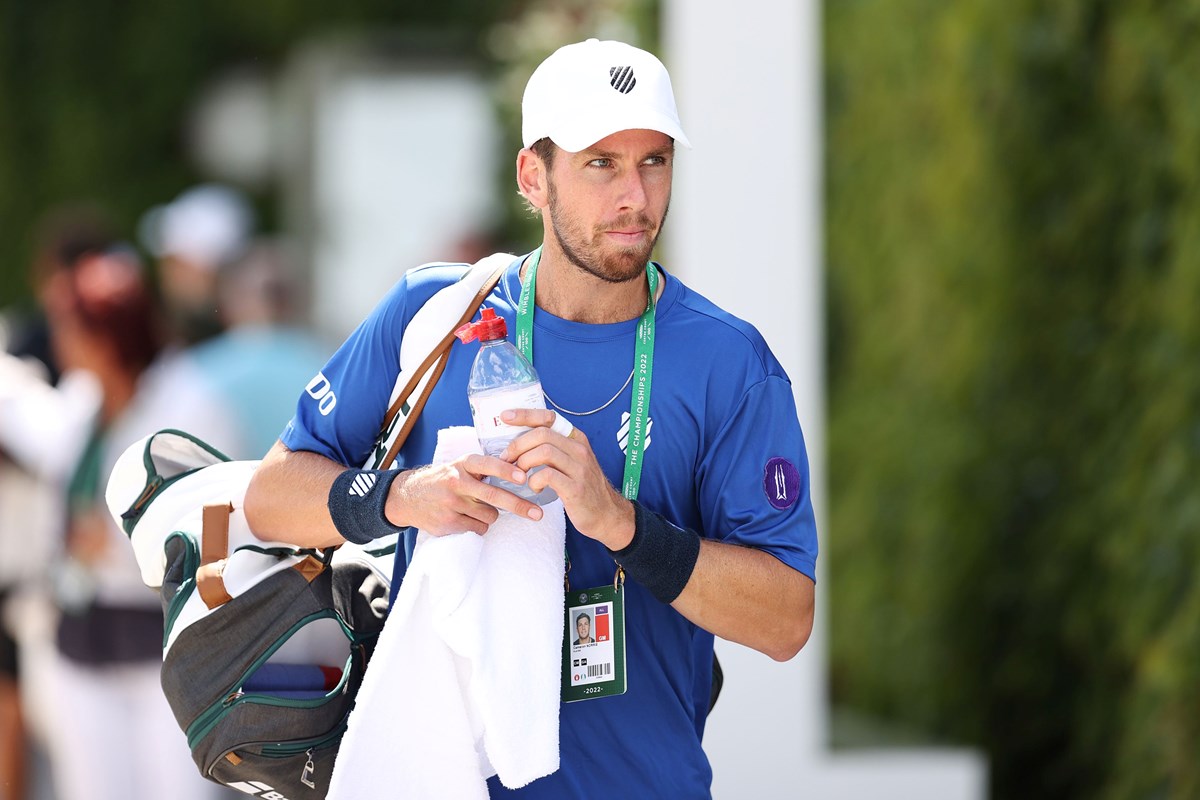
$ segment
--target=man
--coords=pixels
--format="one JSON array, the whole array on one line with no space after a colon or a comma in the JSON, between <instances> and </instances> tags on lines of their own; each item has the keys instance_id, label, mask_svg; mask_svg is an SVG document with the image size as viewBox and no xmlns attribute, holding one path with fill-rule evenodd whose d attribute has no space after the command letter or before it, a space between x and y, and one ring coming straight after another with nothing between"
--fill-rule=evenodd
<instances>
[{"instance_id":1,"label":"man","mask_svg":"<svg viewBox=\"0 0 1200 800\"><path fill-rule=\"evenodd\" d=\"M180 344L191 346L216 336L225 328L219 313L219 273L244 253L255 225L255 215L249 200L239 191L223 184L209 183L190 188L167 204L155 206L145 213L138 226L144 245L156 258L163 299L169 312L172 337Z\"/></svg>"},{"instance_id":2,"label":"man","mask_svg":"<svg viewBox=\"0 0 1200 800\"><path fill-rule=\"evenodd\" d=\"M260 458L272 447L281 426L285 424L294 409L296 388L305 385L329 354L329 348L294 325L293 294L295 272L285 242L259 238L217 269L215 292L222 332L187 349L187 355L199 368L214 390L226 403L241 435L242 453L232 451L233 443L214 443L232 457Z\"/></svg>"},{"instance_id":3,"label":"man","mask_svg":"<svg viewBox=\"0 0 1200 800\"><path fill-rule=\"evenodd\" d=\"M572 644L576 646L591 644L595 642L590 633L591 623L591 617L586 613L579 613L576 618L576 626L577 638Z\"/></svg>"},{"instance_id":4,"label":"man","mask_svg":"<svg viewBox=\"0 0 1200 800\"><path fill-rule=\"evenodd\" d=\"M612 586L622 566L626 693L562 704L560 716L561 769L516 792L524 797L708 797L712 771L700 745L711 691L713 635L752 647L780 661L792 658L811 631L817 546L803 442L788 379L756 330L694 293L649 259L668 210L676 142L686 146L666 69L653 55L620 43L591 40L557 50L532 75L523 98L523 145L515 163L519 191L543 219L543 247L514 260L487 302L516 331L532 316L530 339L549 408L505 411L506 423L530 427L497 459L472 454L447 464L427 467L439 428L471 423L465 384L475 349L457 346L416 427L400 452L395 471L373 471L371 490L360 496L349 492L375 439L395 379L400 335L415 310L436 291L463 274L464 267L436 265L407 273L322 371L336 402L302 397L296 415L255 476L246 497L246 516L258 533L313 546L366 540L409 526L437 535L471 531L482 535L503 511L540 519L541 508L484 482L489 475L557 491L568 517L567 554L571 589ZM551 429L558 415L574 423L567 437ZM605 780L596 781L595 763L605 763ZM493 797L507 793L493 778Z\"/></svg>"}]
</instances>

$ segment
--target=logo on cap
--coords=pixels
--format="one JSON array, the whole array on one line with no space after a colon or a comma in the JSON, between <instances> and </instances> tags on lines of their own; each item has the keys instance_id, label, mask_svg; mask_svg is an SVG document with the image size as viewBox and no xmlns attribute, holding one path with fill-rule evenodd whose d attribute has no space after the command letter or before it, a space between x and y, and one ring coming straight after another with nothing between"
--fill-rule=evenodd
<instances>
[{"instance_id":1,"label":"logo on cap","mask_svg":"<svg viewBox=\"0 0 1200 800\"><path fill-rule=\"evenodd\" d=\"M612 87L623 94L629 93L636 85L636 80L631 66L615 66L610 68L610 83Z\"/></svg>"},{"instance_id":2,"label":"logo on cap","mask_svg":"<svg viewBox=\"0 0 1200 800\"><path fill-rule=\"evenodd\" d=\"M764 470L763 483L763 489L771 506L779 510L784 510L790 507L799 499L800 491L800 475L797 467L785 458L775 457L768 461Z\"/></svg>"}]
</instances>

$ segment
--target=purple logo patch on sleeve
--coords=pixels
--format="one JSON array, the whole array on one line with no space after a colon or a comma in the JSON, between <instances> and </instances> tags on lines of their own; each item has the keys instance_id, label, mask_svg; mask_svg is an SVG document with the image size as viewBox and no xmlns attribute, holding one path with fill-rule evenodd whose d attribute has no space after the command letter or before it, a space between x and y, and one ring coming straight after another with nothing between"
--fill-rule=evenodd
<instances>
[{"instance_id":1,"label":"purple logo patch on sleeve","mask_svg":"<svg viewBox=\"0 0 1200 800\"><path fill-rule=\"evenodd\" d=\"M775 509L784 510L791 507L798 500L800 493L800 475L796 466L786 459L779 457L773 457L768 461L764 470L763 488L769 502Z\"/></svg>"}]
</instances>

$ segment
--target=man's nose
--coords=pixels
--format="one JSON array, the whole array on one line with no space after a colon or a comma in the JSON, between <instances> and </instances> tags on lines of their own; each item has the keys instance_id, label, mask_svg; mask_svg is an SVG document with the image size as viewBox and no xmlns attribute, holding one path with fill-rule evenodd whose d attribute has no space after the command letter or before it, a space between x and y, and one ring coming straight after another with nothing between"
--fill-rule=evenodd
<instances>
[{"instance_id":1,"label":"man's nose","mask_svg":"<svg viewBox=\"0 0 1200 800\"><path fill-rule=\"evenodd\" d=\"M639 169L631 169L623 176L621 188L620 203L621 210L630 210L639 211L646 207L647 199L644 178Z\"/></svg>"}]
</instances>

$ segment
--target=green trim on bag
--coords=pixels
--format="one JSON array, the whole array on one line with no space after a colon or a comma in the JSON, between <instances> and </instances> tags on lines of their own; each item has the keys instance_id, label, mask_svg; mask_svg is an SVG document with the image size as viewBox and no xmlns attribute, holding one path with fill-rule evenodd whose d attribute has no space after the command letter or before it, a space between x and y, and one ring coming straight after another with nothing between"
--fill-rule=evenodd
<instances>
[{"instance_id":1,"label":"green trim on bag","mask_svg":"<svg viewBox=\"0 0 1200 800\"><path fill-rule=\"evenodd\" d=\"M193 536L183 531L175 531L166 538L163 549L164 553L172 539L179 538L184 541L185 548L183 574L189 576L179 584L175 594L168 603L168 607L164 619L163 648L165 652L173 626L187 601L196 587L195 572L199 568L200 557L199 548Z\"/></svg>"},{"instance_id":2,"label":"green trim on bag","mask_svg":"<svg viewBox=\"0 0 1200 800\"><path fill-rule=\"evenodd\" d=\"M302 557L309 556L320 559L324 558L324 552L318 548L302 548L289 546L264 547L251 544L247 544L236 548L234 552L248 551L280 558L296 556Z\"/></svg>"},{"instance_id":3,"label":"green trim on bag","mask_svg":"<svg viewBox=\"0 0 1200 800\"><path fill-rule=\"evenodd\" d=\"M283 742L274 742L252 743L248 745L242 745L237 749L246 749L257 745L261 756L269 758L283 758L290 757L304 753L309 750L318 749L341 737L345 732L348 726L348 714L337 726L328 733L321 736L303 740Z\"/></svg>"},{"instance_id":4,"label":"green trim on bag","mask_svg":"<svg viewBox=\"0 0 1200 800\"><path fill-rule=\"evenodd\" d=\"M325 704L333 697L341 693L349 679L353 665L354 653L352 649L347 658L341 679L336 687L321 697L309 699L280 698L264 693L242 693L241 687L277 650L302 628L316 620L330 618L337 620L350 644L356 643L351 629L344 619L332 609L323 610L306 616L292 626L252 663L233 685L230 691L199 714L186 731L188 745L191 750L212 731L229 710L243 702L252 702L256 704L297 708L315 708Z\"/></svg>"},{"instance_id":5,"label":"green trim on bag","mask_svg":"<svg viewBox=\"0 0 1200 800\"><path fill-rule=\"evenodd\" d=\"M344 735L348 727L348 713L337 726L327 733L309 739L281 742L251 742L241 743L219 754L207 768L206 777L213 779L213 771L226 757L229 753L245 752L249 751L263 758L291 758L315 750L321 750L338 742Z\"/></svg>"},{"instance_id":6,"label":"green trim on bag","mask_svg":"<svg viewBox=\"0 0 1200 800\"><path fill-rule=\"evenodd\" d=\"M364 547L363 552L372 557L376 557L394 555L398 548L396 540L391 543L377 548Z\"/></svg>"},{"instance_id":7,"label":"green trim on bag","mask_svg":"<svg viewBox=\"0 0 1200 800\"><path fill-rule=\"evenodd\" d=\"M151 503L161 491L181 479L214 464L207 464L187 470L177 475L166 478L160 475L152 455L152 447L157 438L167 434L182 437L218 459L217 463L231 461L230 457L198 438L181 430L168 428L160 430L147 438L143 453L143 465L149 477L142 492L129 509L121 514L122 527L127 536L132 536L133 529Z\"/></svg>"}]
</instances>

